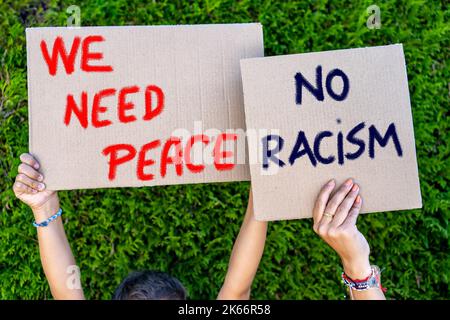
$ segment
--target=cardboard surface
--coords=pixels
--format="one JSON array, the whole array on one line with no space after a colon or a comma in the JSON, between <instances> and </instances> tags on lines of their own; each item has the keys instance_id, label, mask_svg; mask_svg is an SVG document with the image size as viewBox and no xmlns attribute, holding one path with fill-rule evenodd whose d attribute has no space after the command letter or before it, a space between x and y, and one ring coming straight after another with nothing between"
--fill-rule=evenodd
<instances>
[{"instance_id":1,"label":"cardboard surface","mask_svg":"<svg viewBox=\"0 0 450 320\"><path fill-rule=\"evenodd\" d=\"M322 186L331 178L335 178L338 186L348 178L354 178L359 185L363 199L362 213L417 208L422 206L421 202L412 119L405 62L402 45L384 46L241 60L247 130L271 130L277 133L269 139L266 135L257 140L249 141L249 150L258 150L257 161L250 164L255 213L258 220L280 220L312 217L312 211L315 199ZM270 160L264 161L264 155L275 156ZM284 143L279 151L280 144L282 139ZM281 168L278 159L284 162Z\"/></svg>"},{"instance_id":2,"label":"cardboard surface","mask_svg":"<svg viewBox=\"0 0 450 320\"><path fill-rule=\"evenodd\" d=\"M150 26L130 27L32 28L26 29L27 47L29 108L29 150L40 161L48 190L175 184L248 180L250 176L245 162L244 111L239 60L243 58L264 56L261 24L228 24L223 25ZM195 140L192 144L191 169L186 166L186 147L192 135L208 135L205 141ZM229 129L238 129L237 141L227 136L218 144L218 138ZM167 144L168 153L163 154L165 143L172 137L181 137L182 143ZM239 154L242 160L237 162L237 152L231 153L237 144L244 146L244 152ZM231 167L216 165L233 161L237 164Z\"/></svg>"}]
</instances>

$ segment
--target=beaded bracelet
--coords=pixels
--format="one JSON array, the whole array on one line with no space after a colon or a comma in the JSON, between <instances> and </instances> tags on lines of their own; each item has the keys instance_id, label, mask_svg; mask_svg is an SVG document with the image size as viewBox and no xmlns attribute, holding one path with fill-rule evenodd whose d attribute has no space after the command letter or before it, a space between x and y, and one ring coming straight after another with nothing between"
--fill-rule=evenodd
<instances>
[{"instance_id":1,"label":"beaded bracelet","mask_svg":"<svg viewBox=\"0 0 450 320\"><path fill-rule=\"evenodd\" d=\"M35 220L33 223L33 226L38 227L44 227L48 226L48 224L59 217L62 213L62 209L60 208L57 212L57 213L53 215L44 221L39 223L38 224Z\"/></svg>"},{"instance_id":2,"label":"beaded bracelet","mask_svg":"<svg viewBox=\"0 0 450 320\"><path fill-rule=\"evenodd\" d=\"M344 283L350 290L363 291L367 290L374 287L378 287L384 291L386 290L381 285L381 281L380 276L381 272L378 266L372 264L371 269L371 273L366 279L356 280L352 279L343 272L342 275L342 279Z\"/></svg>"}]
</instances>

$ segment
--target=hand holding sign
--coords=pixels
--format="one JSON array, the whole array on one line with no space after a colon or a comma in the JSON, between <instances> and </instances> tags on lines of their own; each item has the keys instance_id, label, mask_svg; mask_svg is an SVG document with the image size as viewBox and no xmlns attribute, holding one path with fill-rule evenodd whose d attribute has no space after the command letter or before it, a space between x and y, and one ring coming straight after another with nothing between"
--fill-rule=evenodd
<instances>
[{"instance_id":1,"label":"hand holding sign","mask_svg":"<svg viewBox=\"0 0 450 320\"><path fill-rule=\"evenodd\" d=\"M362 199L359 193L359 186L352 181L352 179L348 179L345 183L340 186L334 194L332 194L335 188L335 181L331 180L322 188L316 200L313 211L314 231L322 237L338 254L341 258L346 274L355 279L361 279L365 277L370 270L369 256L370 250L367 241L357 228L356 223L362 204Z\"/></svg>"},{"instance_id":2,"label":"hand holding sign","mask_svg":"<svg viewBox=\"0 0 450 320\"><path fill-rule=\"evenodd\" d=\"M323 186L316 199L313 210L314 230L340 257L343 265L345 276L352 281L358 281L361 286L365 285L369 283L371 289L361 291L350 289L349 292L352 299L371 300L385 300L382 286L378 267L371 266L369 260L370 248L366 239L356 226L357 219L362 206L362 198L359 194L359 185L355 183L352 179L348 179L335 191L336 182L333 179ZM375 276L375 282L370 278Z\"/></svg>"},{"instance_id":3,"label":"hand holding sign","mask_svg":"<svg viewBox=\"0 0 450 320\"><path fill-rule=\"evenodd\" d=\"M13 190L17 198L21 200L31 208L37 221L41 221L49 218L48 213L51 212L53 213L58 211L59 205L59 199L57 193L54 191L47 189L44 181L44 177L40 171L39 173L40 165L34 157L27 153L25 153L20 156L21 163L18 167L18 175L13 186Z\"/></svg>"}]
</instances>

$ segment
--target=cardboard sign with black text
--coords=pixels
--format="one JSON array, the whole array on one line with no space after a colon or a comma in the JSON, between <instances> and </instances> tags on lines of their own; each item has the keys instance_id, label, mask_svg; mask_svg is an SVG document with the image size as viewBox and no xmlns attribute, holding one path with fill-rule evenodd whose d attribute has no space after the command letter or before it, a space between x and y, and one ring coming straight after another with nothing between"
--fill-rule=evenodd
<instances>
[{"instance_id":1,"label":"cardboard sign with black text","mask_svg":"<svg viewBox=\"0 0 450 320\"><path fill-rule=\"evenodd\" d=\"M219 24L215 25L97 27L67 28L30 28L26 30L29 104L29 151L40 161L47 188L51 190L212 182L249 180L249 172L245 157L245 126L240 64L239 59L264 56L261 24Z\"/></svg>"},{"instance_id":2,"label":"cardboard sign with black text","mask_svg":"<svg viewBox=\"0 0 450 320\"><path fill-rule=\"evenodd\" d=\"M362 213L417 208L422 206L416 157L414 135L405 61L402 45L385 46L249 59L241 60L247 130L269 130L271 133L249 142L249 150L258 150L259 154L256 161L250 165L255 214L259 220L279 220L311 217L315 199L322 186L333 177L339 186L346 178L352 178L359 184L363 201Z\"/></svg>"}]
</instances>

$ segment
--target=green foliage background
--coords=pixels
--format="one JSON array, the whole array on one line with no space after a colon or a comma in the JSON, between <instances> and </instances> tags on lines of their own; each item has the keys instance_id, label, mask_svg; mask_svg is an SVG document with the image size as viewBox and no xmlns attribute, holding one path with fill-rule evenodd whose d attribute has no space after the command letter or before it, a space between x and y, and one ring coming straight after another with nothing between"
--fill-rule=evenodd
<instances>
[{"instance_id":1,"label":"green foliage background","mask_svg":"<svg viewBox=\"0 0 450 320\"><path fill-rule=\"evenodd\" d=\"M0 228L0 299L47 299L51 297L40 263L32 212L15 198L11 188L15 177L19 154L26 151L28 143L25 27L44 26L64 26L67 18L66 8L73 4L80 6L82 25L133 25L259 22L263 23L266 56L345 48L403 43L406 57L412 105L423 202L423 210L373 214L361 217L359 225L371 245L373 261L385 269L383 279L390 299L449 299L449 245L448 241L449 199L449 47L450 31L448 2L444 1L288 1L156 1L145 3L133 0L105 1L43 1L27 0L5 2L0 0L0 177L1 203ZM229 255L244 214L249 186L248 182L220 184L91 190L60 192L66 230L82 274L87 298L109 299L114 289L129 271L139 269L156 269L166 271L178 277L188 289L191 298L215 298L225 275ZM338 257L313 233L310 220L270 223L265 253L254 283L253 297L259 299L343 299L344 291L340 283L340 265ZM381 9L381 30L370 30L365 26L368 15L365 8L376 3Z\"/></svg>"}]
</instances>

